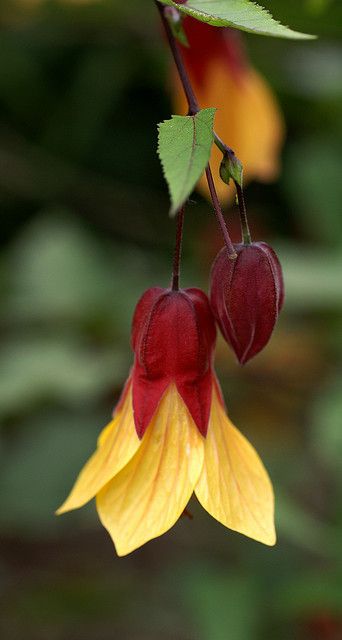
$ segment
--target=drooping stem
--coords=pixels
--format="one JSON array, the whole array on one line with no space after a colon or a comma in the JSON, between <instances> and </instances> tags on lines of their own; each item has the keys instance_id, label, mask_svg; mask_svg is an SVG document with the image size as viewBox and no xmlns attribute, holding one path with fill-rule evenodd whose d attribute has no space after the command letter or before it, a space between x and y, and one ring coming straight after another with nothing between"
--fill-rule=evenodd
<instances>
[{"instance_id":1,"label":"drooping stem","mask_svg":"<svg viewBox=\"0 0 342 640\"><path fill-rule=\"evenodd\" d=\"M240 183L233 179L235 186L236 190L240 216L240 221L242 236L244 244L251 244L252 241L248 222L247 213L243 190L243 189ZM234 158L235 154L233 150L221 140L221 139L214 131L214 141L216 145L224 155Z\"/></svg>"},{"instance_id":2,"label":"drooping stem","mask_svg":"<svg viewBox=\"0 0 342 640\"><path fill-rule=\"evenodd\" d=\"M222 140L214 130L214 142L218 148L219 148L223 155L225 154L234 155L235 155L234 151L225 143Z\"/></svg>"},{"instance_id":3,"label":"drooping stem","mask_svg":"<svg viewBox=\"0 0 342 640\"><path fill-rule=\"evenodd\" d=\"M206 170L206 175L209 189L211 197L217 218L219 222L224 239L228 252L230 258L234 260L237 256L235 249L233 245L227 229L220 204L215 187L210 165L208 163Z\"/></svg>"},{"instance_id":4,"label":"drooping stem","mask_svg":"<svg viewBox=\"0 0 342 640\"><path fill-rule=\"evenodd\" d=\"M184 218L185 210L184 205L179 211L177 215L177 220L176 237L174 255L173 263L172 284L172 291L179 291L180 269L181 255L183 234Z\"/></svg>"},{"instance_id":5,"label":"drooping stem","mask_svg":"<svg viewBox=\"0 0 342 640\"><path fill-rule=\"evenodd\" d=\"M164 7L156 0L156 4L159 11L169 44L187 100L189 109L189 115L195 115L200 109L188 74L185 66L181 52L164 13ZM227 228L217 194L209 163L206 170L206 175L209 189L215 213L221 229L230 259L236 259L236 253Z\"/></svg>"},{"instance_id":6,"label":"drooping stem","mask_svg":"<svg viewBox=\"0 0 342 640\"><path fill-rule=\"evenodd\" d=\"M156 4L160 14L167 38L177 69L187 100L189 108L189 115L195 115L200 109L195 95L188 75L185 67L181 53L176 41L164 12L165 7L156 0Z\"/></svg>"}]
</instances>

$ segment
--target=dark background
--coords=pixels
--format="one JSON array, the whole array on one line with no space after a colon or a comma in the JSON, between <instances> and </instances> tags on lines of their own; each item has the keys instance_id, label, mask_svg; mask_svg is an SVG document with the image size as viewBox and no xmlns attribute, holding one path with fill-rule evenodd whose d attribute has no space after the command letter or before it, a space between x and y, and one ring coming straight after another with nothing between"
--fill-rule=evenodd
<instances>
[{"instance_id":1,"label":"dark background","mask_svg":"<svg viewBox=\"0 0 342 640\"><path fill-rule=\"evenodd\" d=\"M288 126L280 181L270 186L253 184L245 191L254 238L267 240L277 249L284 267L287 297L281 320L267 349L242 370L223 342L218 343L217 366L232 419L258 448L273 478L277 500L278 545L270 549L225 529L192 502L193 521L184 518L167 534L125 558L117 559L108 535L98 522L93 505L59 519L53 515L93 447L123 384L132 358L129 347L130 318L138 297L146 287L169 283L174 224L168 217L168 197L156 154L156 124L171 113L167 84L168 58L152 1L69 3L2 0L0 7L0 207L1 223L0 288L0 410L1 638L5 640L255 640L340 640L342 636L342 473L341 270L342 266L341 169L342 107L342 2L274 0L265 4L286 23L303 31L319 33L319 41L301 42L244 36L252 62L268 79L279 98ZM187 212L183 284L207 287L210 264L221 242L210 206L197 194ZM228 219L237 237L237 212L229 209Z\"/></svg>"}]
</instances>

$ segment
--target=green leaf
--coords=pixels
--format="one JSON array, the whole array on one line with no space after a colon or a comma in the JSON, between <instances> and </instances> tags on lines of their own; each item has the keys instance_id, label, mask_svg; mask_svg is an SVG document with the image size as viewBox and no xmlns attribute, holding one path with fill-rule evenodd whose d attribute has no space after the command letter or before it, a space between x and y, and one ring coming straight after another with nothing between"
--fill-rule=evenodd
<instances>
[{"instance_id":1,"label":"green leaf","mask_svg":"<svg viewBox=\"0 0 342 640\"><path fill-rule=\"evenodd\" d=\"M215 112L215 108L209 108L199 111L195 116L182 116L174 115L171 119L159 124L158 152L162 165L165 178L168 183L172 205L169 215L175 215L191 193L209 161L210 153L213 141L213 124Z\"/></svg>"},{"instance_id":2,"label":"green leaf","mask_svg":"<svg viewBox=\"0 0 342 640\"><path fill-rule=\"evenodd\" d=\"M200 21L208 23L214 26L225 27L231 27L256 34L286 38L301 39L311 39L315 37L310 35L294 31L275 20L269 12L264 8L248 0L188 0L186 4L179 5L171 0L161 0L162 3L176 8L183 13L193 17Z\"/></svg>"}]
</instances>

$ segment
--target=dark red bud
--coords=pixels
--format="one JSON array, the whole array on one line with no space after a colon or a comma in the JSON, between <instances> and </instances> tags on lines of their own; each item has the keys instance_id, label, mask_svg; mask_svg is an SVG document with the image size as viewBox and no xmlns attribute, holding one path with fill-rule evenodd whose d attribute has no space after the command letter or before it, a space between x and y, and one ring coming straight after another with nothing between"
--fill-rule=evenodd
<instances>
[{"instance_id":1,"label":"dark red bud","mask_svg":"<svg viewBox=\"0 0 342 640\"><path fill-rule=\"evenodd\" d=\"M235 245L237 256L236 260L230 260L226 248L222 249L214 261L211 273L211 305L218 324L225 339L231 346L241 364L245 363L263 349L269 340L273 330L284 301L284 286L281 266L273 249L264 242L257 242L249 245L239 244Z\"/></svg>"},{"instance_id":2,"label":"dark red bud","mask_svg":"<svg viewBox=\"0 0 342 640\"><path fill-rule=\"evenodd\" d=\"M132 346L135 353L135 361L133 371L133 404L137 433L141 438L148 425L166 388L173 382L188 408L201 433L206 433L210 410L212 377L211 366L216 337L215 322L207 296L200 289L190 289L175 291L169 289L153 288L145 292L138 304L135 311L132 328Z\"/></svg>"}]
</instances>

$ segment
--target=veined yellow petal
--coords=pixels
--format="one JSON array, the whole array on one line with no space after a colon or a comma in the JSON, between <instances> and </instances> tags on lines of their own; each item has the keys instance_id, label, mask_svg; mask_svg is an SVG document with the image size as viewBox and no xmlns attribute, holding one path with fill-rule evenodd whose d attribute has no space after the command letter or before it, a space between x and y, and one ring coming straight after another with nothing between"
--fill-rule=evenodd
<instances>
[{"instance_id":1,"label":"veined yellow petal","mask_svg":"<svg viewBox=\"0 0 342 640\"><path fill-rule=\"evenodd\" d=\"M123 556L170 529L180 516L187 504L202 468L204 439L200 434L174 384L166 389L155 414L142 440L141 446L135 455L123 470L100 491L97 497L97 508L101 520L113 539L118 555Z\"/></svg>"},{"instance_id":2,"label":"veined yellow petal","mask_svg":"<svg viewBox=\"0 0 342 640\"><path fill-rule=\"evenodd\" d=\"M252 446L247 440L233 425L228 418L214 389L212 407L207 436L205 444L203 469L195 489L196 496L204 508L215 518L224 525L249 537L268 545L274 545L276 541L274 525L274 498L272 486L267 473L258 455Z\"/></svg>"},{"instance_id":3,"label":"veined yellow petal","mask_svg":"<svg viewBox=\"0 0 342 640\"><path fill-rule=\"evenodd\" d=\"M113 419L107 426L103 428L97 439L97 447L101 447L104 443L106 439L110 434L113 428L113 424L118 414L121 414L124 406L127 395L131 390L131 386L132 382L131 375L127 379L119 399L117 404L114 409L113 414Z\"/></svg>"},{"instance_id":4,"label":"veined yellow petal","mask_svg":"<svg viewBox=\"0 0 342 640\"><path fill-rule=\"evenodd\" d=\"M59 515L65 512L81 507L96 495L100 489L114 477L131 459L141 444L135 429L132 404L132 393L130 389L126 395L122 408L102 432L98 442L98 448L86 464L79 475L69 496L56 513Z\"/></svg>"},{"instance_id":5,"label":"veined yellow petal","mask_svg":"<svg viewBox=\"0 0 342 640\"><path fill-rule=\"evenodd\" d=\"M97 439L97 447L99 448L103 446L105 442L105 440L109 437L113 430L113 426L115 422L115 418L117 417L117 413L113 418L101 431Z\"/></svg>"}]
</instances>

